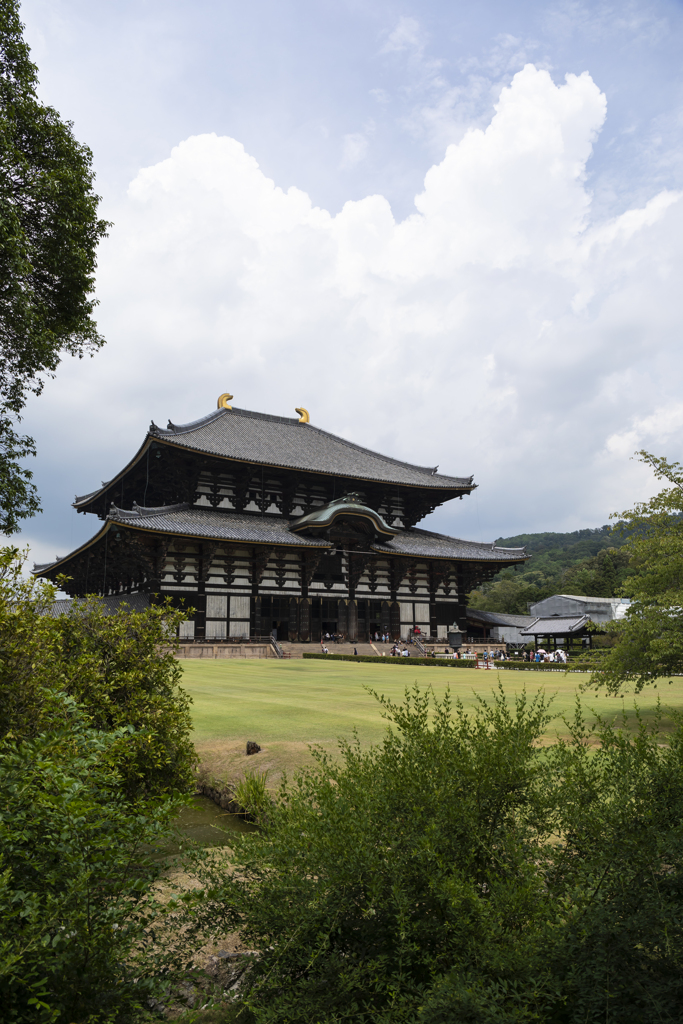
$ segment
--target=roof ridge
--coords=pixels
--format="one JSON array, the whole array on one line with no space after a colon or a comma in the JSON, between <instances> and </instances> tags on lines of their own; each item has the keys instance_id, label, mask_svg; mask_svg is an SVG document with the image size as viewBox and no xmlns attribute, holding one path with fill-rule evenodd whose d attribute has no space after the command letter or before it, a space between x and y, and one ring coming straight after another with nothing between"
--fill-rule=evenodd
<instances>
[{"instance_id":1,"label":"roof ridge","mask_svg":"<svg viewBox=\"0 0 683 1024\"><path fill-rule=\"evenodd\" d=\"M135 501L131 510L121 509L116 506L112 503L106 519L120 519L143 518L177 511L181 511L190 508L189 503L185 502L162 506L152 507L139 506Z\"/></svg>"},{"instance_id":2,"label":"roof ridge","mask_svg":"<svg viewBox=\"0 0 683 1024\"><path fill-rule=\"evenodd\" d=\"M232 407L231 411L222 407L197 420L184 425L172 424L169 419L169 427L165 429L153 424L153 431L157 436L170 437L191 432L225 415L256 419L271 422L280 422L299 426L300 420L296 417L287 417ZM390 464L414 470L429 476L439 475L435 472L439 467L426 467L396 459L365 447L307 422L306 428L333 439L358 452L377 457ZM473 482L473 474L468 481ZM457 478L465 480L469 478Z\"/></svg>"}]
</instances>

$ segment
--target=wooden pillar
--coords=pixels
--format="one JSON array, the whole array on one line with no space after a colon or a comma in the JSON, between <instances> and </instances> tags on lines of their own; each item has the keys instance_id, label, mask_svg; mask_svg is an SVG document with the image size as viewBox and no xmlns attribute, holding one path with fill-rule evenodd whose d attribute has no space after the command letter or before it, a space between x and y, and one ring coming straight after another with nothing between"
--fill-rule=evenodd
<instances>
[{"instance_id":1,"label":"wooden pillar","mask_svg":"<svg viewBox=\"0 0 683 1024\"><path fill-rule=\"evenodd\" d=\"M388 601L384 600L381 603L380 619L381 623L381 629L383 634L390 634L390 605Z\"/></svg>"},{"instance_id":2,"label":"wooden pillar","mask_svg":"<svg viewBox=\"0 0 683 1024\"><path fill-rule=\"evenodd\" d=\"M355 599L349 599L347 607L347 632L349 641L355 642L357 640L358 626L357 603Z\"/></svg>"},{"instance_id":3,"label":"wooden pillar","mask_svg":"<svg viewBox=\"0 0 683 1024\"><path fill-rule=\"evenodd\" d=\"M457 616L456 625L463 630L465 637L469 631L468 629L466 608L467 606L467 596L465 590L465 577L464 570L459 564L456 569L457 591Z\"/></svg>"},{"instance_id":4,"label":"wooden pillar","mask_svg":"<svg viewBox=\"0 0 683 1024\"><path fill-rule=\"evenodd\" d=\"M438 633L437 624L437 606L435 600L430 600L430 635L436 637Z\"/></svg>"},{"instance_id":5,"label":"wooden pillar","mask_svg":"<svg viewBox=\"0 0 683 1024\"><path fill-rule=\"evenodd\" d=\"M310 641L310 618L311 600L308 598L301 598L299 602L299 640L305 642Z\"/></svg>"},{"instance_id":6,"label":"wooden pillar","mask_svg":"<svg viewBox=\"0 0 683 1024\"><path fill-rule=\"evenodd\" d=\"M393 641L400 640L400 606L398 601L392 601L389 609L390 615L390 633Z\"/></svg>"},{"instance_id":7,"label":"wooden pillar","mask_svg":"<svg viewBox=\"0 0 683 1024\"><path fill-rule=\"evenodd\" d=\"M338 602L337 627L338 632L344 636L347 636L348 630L347 601L344 599L339 599Z\"/></svg>"},{"instance_id":8,"label":"wooden pillar","mask_svg":"<svg viewBox=\"0 0 683 1024\"><path fill-rule=\"evenodd\" d=\"M263 635L262 630L261 599L260 595L251 598L251 629L252 635L257 636Z\"/></svg>"},{"instance_id":9,"label":"wooden pillar","mask_svg":"<svg viewBox=\"0 0 683 1024\"><path fill-rule=\"evenodd\" d=\"M288 634L290 642L298 640L299 636L298 607L298 600L295 596L289 599L289 617Z\"/></svg>"}]
</instances>

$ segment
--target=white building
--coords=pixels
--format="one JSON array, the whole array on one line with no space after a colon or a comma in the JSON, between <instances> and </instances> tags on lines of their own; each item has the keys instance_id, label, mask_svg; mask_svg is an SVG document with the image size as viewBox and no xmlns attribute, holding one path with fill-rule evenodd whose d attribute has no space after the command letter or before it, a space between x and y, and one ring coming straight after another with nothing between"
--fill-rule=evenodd
<instances>
[{"instance_id":1,"label":"white building","mask_svg":"<svg viewBox=\"0 0 683 1024\"><path fill-rule=\"evenodd\" d=\"M540 617L545 619L557 616L569 617L586 615L595 623L614 621L623 618L630 603L630 599L616 597L612 598L594 597L575 595L554 595L531 605L529 610L532 617Z\"/></svg>"}]
</instances>

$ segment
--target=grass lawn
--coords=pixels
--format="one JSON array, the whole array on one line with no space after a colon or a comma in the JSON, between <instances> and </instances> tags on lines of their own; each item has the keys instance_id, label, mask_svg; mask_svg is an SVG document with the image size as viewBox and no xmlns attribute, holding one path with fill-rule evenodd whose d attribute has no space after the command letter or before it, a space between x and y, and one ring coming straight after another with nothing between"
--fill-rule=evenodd
<instances>
[{"instance_id":1,"label":"grass lawn","mask_svg":"<svg viewBox=\"0 0 683 1024\"><path fill-rule=\"evenodd\" d=\"M368 686L400 703L406 687L417 681L421 688L431 685L439 696L450 685L452 695L460 698L465 706L473 706L475 694L488 695L499 679L511 695L525 687L531 695L541 689L555 697L553 708L558 718L548 729L548 740L566 732L560 716L571 715L578 685L589 677L576 673L502 672L465 669L393 666L300 660L193 661L183 660L184 685L193 698L194 743L210 775L225 780L239 776L248 768L268 769L271 784L276 784L284 769L289 773L309 759L308 745L314 743L335 751L338 737L350 737L355 727L363 744L379 741L386 727L375 699L363 687ZM683 678L675 678L670 686L667 679L639 694L638 704L645 718L652 717L659 695L666 706L683 710ZM584 707L609 718L633 708L633 694L617 699L589 692L583 696ZM246 758L246 740L254 740L262 746L261 754Z\"/></svg>"}]
</instances>

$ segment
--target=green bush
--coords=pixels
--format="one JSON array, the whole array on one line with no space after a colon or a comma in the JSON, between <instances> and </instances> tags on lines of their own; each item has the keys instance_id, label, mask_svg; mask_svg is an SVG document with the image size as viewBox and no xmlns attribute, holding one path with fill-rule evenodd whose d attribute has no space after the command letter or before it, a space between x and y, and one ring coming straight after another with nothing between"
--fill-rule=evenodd
<instances>
[{"instance_id":1,"label":"green bush","mask_svg":"<svg viewBox=\"0 0 683 1024\"><path fill-rule=\"evenodd\" d=\"M164 604L136 614L123 608L114 615L107 615L101 599L93 597L67 614L54 618L49 613L57 592L51 584L22 577L22 557L16 549L0 549L0 737L32 738L62 720L64 704L59 695L72 696L87 716L92 727L106 731L132 726L133 731L122 732L108 751L117 766L122 787L130 799L190 790L196 757L191 740L190 696L179 686L183 669L169 648L169 637L184 614Z\"/></svg>"},{"instance_id":2,"label":"green bush","mask_svg":"<svg viewBox=\"0 0 683 1024\"><path fill-rule=\"evenodd\" d=\"M110 747L120 738L116 732L105 734L88 728L73 702L61 696L65 726L31 739L17 742L10 737L0 744L0 913L3 934L0 943L0 1002L4 1024L36 1022L72 1024L133 1020L153 988L141 967L149 941L148 926L157 913L151 890L164 864L150 860L149 850L172 833L169 823L178 806L172 802L130 805L123 795L122 781L111 764Z\"/></svg>"},{"instance_id":3,"label":"green bush","mask_svg":"<svg viewBox=\"0 0 683 1024\"><path fill-rule=\"evenodd\" d=\"M106 616L100 600L92 599L65 616L51 617L56 589L49 584L21 577L21 556L15 548L0 551L0 951L0 1020L9 1024L105 1024L134 1022L152 989L162 951L171 968L177 954L188 959L182 937L149 930L162 918L162 908L154 902L153 887L164 865L149 854L172 834L171 819L179 810L180 793L192 787L194 752L190 739L189 699L179 687L180 665L163 648L178 615L166 606L143 613Z\"/></svg>"},{"instance_id":4,"label":"green bush","mask_svg":"<svg viewBox=\"0 0 683 1024\"><path fill-rule=\"evenodd\" d=\"M174 611L168 603L151 607L142 612L134 612L124 606L115 615L107 614L101 599L93 597L73 611L55 620L60 652L61 688L76 699L89 716L93 726L105 731L131 725L136 732L125 737L113 751L125 790L130 799L192 789L196 756L190 736L192 725L190 711L191 699L180 685L183 670L169 641L186 612Z\"/></svg>"},{"instance_id":5,"label":"green bush","mask_svg":"<svg viewBox=\"0 0 683 1024\"><path fill-rule=\"evenodd\" d=\"M459 703L430 701L415 689L399 707L379 697L391 727L381 745L366 749L342 742L340 760L315 750L315 764L284 785L264 827L256 834L236 837L231 867L208 857L197 862L207 887L188 918L188 926L219 935L238 928L247 947L258 952L246 977L244 999L258 1024L359 1021L363 1024L503 1024L551 1024L679 1022L683 992L683 724L668 738L641 723L635 734L601 721L592 734L577 707L569 741L547 748L538 744L551 718L544 698L519 696L511 707L502 690L467 713Z\"/></svg>"},{"instance_id":6,"label":"green bush","mask_svg":"<svg viewBox=\"0 0 683 1024\"><path fill-rule=\"evenodd\" d=\"M314 652L304 652L302 657L306 659L315 659L373 663L374 664L401 664L413 666L427 665L431 667L438 666L445 667L476 668L476 660L472 659L433 658L419 657L403 657L355 655L345 655L325 654Z\"/></svg>"}]
</instances>

